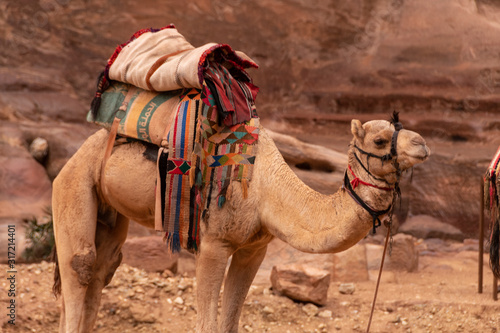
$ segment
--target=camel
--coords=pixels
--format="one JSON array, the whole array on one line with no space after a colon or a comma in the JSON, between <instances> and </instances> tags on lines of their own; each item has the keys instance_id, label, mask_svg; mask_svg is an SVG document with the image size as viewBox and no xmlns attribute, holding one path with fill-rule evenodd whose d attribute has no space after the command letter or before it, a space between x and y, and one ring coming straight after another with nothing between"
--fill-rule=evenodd
<instances>
[{"instance_id":1,"label":"camel","mask_svg":"<svg viewBox=\"0 0 500 333\"><path fill-rule=\"evenodd\" d=\"M231 182L232 198L221 208L213 204L201 224L201 244L196 256L197 302L196 333L238 332L239 319L244 301L256 273L266 253L267 245L275 236L299 250L311 253L332 253L346 250L365 237L373 227L374 218L342 187L333 195L323 195L306 186L287 165L265 128L261 128L253 176L249 185L247 198L243 198L240 182ZM54 288L62 293L62 309L59 332L92 332L100 302L102 289L110 282L122 258L120 250L126 238L129 219L153 229L154 221L156 164L143 156L146 147L139 142L116 146L103 171L104 183L101 177L101 164L109 132L103 129L88 138L60 172L53 184L53 214L57 252L56 282ZM386 213L393 200L392 188L398 179L398 173L424 161L430 156L430 150L421 136L413 131L397 128L393 122L378 120L362 123L358 120L351 120L352 141L348 153L348 170L346 176L356 195L372 209ZM218 301L223 281L224 287L220 317L218 321ZM231 255L232 259L226 275L226 266Z\"/></svg>"}]
</instances>

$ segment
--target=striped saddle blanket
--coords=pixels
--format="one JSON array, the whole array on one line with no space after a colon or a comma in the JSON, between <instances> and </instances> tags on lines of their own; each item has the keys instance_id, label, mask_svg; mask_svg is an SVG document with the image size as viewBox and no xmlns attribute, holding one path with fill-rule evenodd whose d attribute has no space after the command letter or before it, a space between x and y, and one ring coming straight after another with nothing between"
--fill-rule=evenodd
<instances>
[{"instance_id":1,"label":"striped saddle blanket","mask_svg":"<svg viewBox=\"0 0 500 333\"><path fill-rule=\"evenodd\" d=\"M172 251L178 251L182 247L194 252L199 248L199 222L214 200L220 208L228 198L228 186L234 180L241 182L244 198L252 173L259 131L259 119L256 114L254 103L258 90L244 69L257 66L249 57L225 44L208 43L200 47L194 47L170 24L160 29L144 29L137 32L127 41L116 48L99 79L97 89L87 119L118 133L123 136L153 143L159 146L156 194L155 228L166 232L167 243Z\"/></svg>"},{"instance_id":2,"label":"striped saddle blanket","mask_svg":"<svg viewBox=\"0 0 500 333\"><path fill-rule=\"evenodd\" d=\"M109 88L103 92L100 107L97 114L89 110L87 120L109 129L117 114L115 110L123 110L118 128L118 134L125 137L153 143L159 146L156 193L155 230L166 231L166 238L169 249L174 252L184 248L192 252L197 252L200 242L199 223L213 201L222 208L227 198L229 184L235 180L241 182L244 197L251 178L259 134L259 119L253 106L250 120L231 126L222 125L216 108L210 105L211 96L205 95L203 91L198 89L187 89L157 93L141 89L128 84L113 81Z\"/></svg>"}]
</instances>

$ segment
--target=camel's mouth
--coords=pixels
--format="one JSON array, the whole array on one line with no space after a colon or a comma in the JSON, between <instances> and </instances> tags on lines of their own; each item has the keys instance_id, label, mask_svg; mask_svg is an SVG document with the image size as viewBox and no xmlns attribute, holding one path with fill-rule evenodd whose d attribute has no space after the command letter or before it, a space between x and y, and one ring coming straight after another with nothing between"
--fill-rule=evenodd
<instances>
[{"instance_id":1,"label":"camel's mouth","mask_svg":"<svg viewBox=\"0 0 500 333\"><path fill-rule=\"evenodd\" d=\"M426 146L423 146L423 148L419 153L410 155L409 153L408 156L412 159L417 160L419 164L420 163L426 161L429 157L431 153L430 149Z\"/></svg>"}]
</instances>

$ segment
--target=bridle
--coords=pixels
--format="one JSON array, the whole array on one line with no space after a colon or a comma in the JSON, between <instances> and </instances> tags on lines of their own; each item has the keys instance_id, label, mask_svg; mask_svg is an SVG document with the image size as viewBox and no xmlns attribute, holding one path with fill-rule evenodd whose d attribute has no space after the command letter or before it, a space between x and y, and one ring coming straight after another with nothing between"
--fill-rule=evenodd
<instances>
[{"instance_id":1,"label":"bridle","mask_svg":"<svg viewBox=\"0 0 500 333\"><path fill-rule=\"evenodd\" d=\"M402 125L399 121L399 114L394 110L390 123L394 125L395 130L392 136L390 153L382 156L380 156L370 153L364 151L355 145L356 149L361 153L367 155L367 159L368 169L363 165L355 153L356 158L362 167L367 171L369 175L375 179L380 179L373 176L369 171L369 158L372 157L380 159L383 163L391 160L395 169L396 179L393 189L393 195L392 202L386 210L380 211L375 211L365 203L357 195L352 188L346 172L344 182L344 186L354 200L364 208L373 217L373 233L375 234L377 227L381 225L379 216L388 213L388 220L384 221L387 227L387 232L376 286L369 319L366 333L369 333L373 315L384 263L387 248L389 243L391 244L388 248L392 248L392 220L396 198L401 195L399 184L402 171L397 160L397 142L399 131L403 129ZM360 200L356 200L356 196ZM388 253L392 253L390 249Z\"/></svg>"},{"instance_id":2,"label":"bridle","mask_svg":"<svg viewBox=\"0 0 500 333\"><path fill-rule=\"evenodd\" d=\"M373 233L376 234L376 228L381 225L380 216L390 213L390 218L392 221L392 216L395 200L401 194L399 184L400 178L402 172L397 161L397 142L400 130L402 130L403 126L399 121L398 111L393 113L390 123L394 126L395 130L392 135L390 152L382 156L367 152L360 148L355 143L354 146L361 154L367 155L367 166L364 165L359 157L354 153L355 158L362 167L373 179L384 182L390 186L388 187L381 187L362 181L358 177L357 178L349 165L348 169L355 178L350 182L347 171L345 172L343 189L346 189L349 194L357 204L358 204L370 214L372 218L373 229ZM354 190L359 184L370 186L380 190L393 191L393 198L392 202L386 210L375 210L362 200ZM369 158L375 158L381 160L382 164L391 161L395 169L396 179L395 183L391 184L384 179L375 177L369 170Z\"/></svg>"}]
</instances>

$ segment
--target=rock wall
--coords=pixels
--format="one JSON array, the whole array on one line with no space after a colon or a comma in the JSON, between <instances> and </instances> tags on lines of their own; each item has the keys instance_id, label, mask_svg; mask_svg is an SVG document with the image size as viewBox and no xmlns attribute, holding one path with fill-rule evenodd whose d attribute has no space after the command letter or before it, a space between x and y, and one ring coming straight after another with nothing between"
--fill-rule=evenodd
<instances>
[{"instance_id":1,"label":"rock wall","mask_svg":"<svg viewBox=\"0 0 500 333\"><path fill-rule=\"evenodd\" d=\"M386 118L394 108L402 112L401 118L406 127L422 132L433 152L430 161L415 169L413 183L405 187L406 201L401 217L402 223L408 215L430 215L453 225L470 237L476 236L479 205L479 179L500 143L498 113L500 98L500 5L491 0L357 0L353 1L267 0L203 0L194 2L179 0L154 1L82 0L4 0L0 4L0 218L9 220L39 214L42 208L50 203L50 183L64 163L96 128L86 124L84 119L94 92L96 78L116 46L125 41L137 30L147 27L160 27L173 22L194 46L210 42L226 43L246 53L259 63L261 69L250 72L261 89L257 102L264 125L276 131L290 134L312 144L318 144L344 153L350 138L349 119ZM26 153L30 142L39 135L49 141L49 156L41 165ZM329 175L327 170L313 170L314 174L299 168L298 174L323 192L331 192L319 183ZM332 185L331 193L338 189Z\"/></svg>"}]
</instances>

